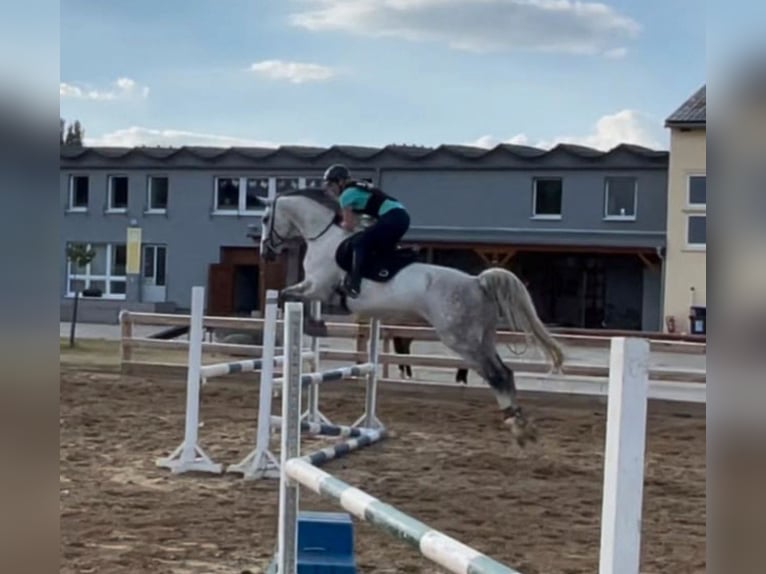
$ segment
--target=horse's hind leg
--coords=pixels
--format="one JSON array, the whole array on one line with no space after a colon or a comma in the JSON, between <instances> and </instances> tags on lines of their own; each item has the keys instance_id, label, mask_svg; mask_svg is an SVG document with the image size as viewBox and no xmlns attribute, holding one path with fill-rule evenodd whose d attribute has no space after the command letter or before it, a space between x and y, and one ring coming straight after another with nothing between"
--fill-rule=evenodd
<instances>
[{"instance_id":1,"label":"horse's hind leg","mask_svg":"<svg viewBox=\"0 0 766 574\"><path fill-rule=\"evenodd\" d=\"M527 421L518 402L513 371L507 367L497 353L492 336L484 333L479 334L475 331L471 335L471 329L459 331L452 329L448 330L440 325L435 328L443 344L459 355L487 382L494 392L498 404L503 414L505 423L509 425L519 445L523 446L528 441L536 441L536 432L532 424Z\"/></svg>"},{"instance_id":2,"label":"horse's hind leg","mask_svg":"<svg viewBox=\"0 0 766 574\"><path fill-rule=\"evenodd\" d=\"M518 401L513 371L504 364L501 358L494 349L483 352L477 371L488 383L494 391L498 404L503 414L505 423L509 425L519 445L524 446L527 441L537 441L537 432L535 428L526 418Z\"/></svg>"}]
</instances>

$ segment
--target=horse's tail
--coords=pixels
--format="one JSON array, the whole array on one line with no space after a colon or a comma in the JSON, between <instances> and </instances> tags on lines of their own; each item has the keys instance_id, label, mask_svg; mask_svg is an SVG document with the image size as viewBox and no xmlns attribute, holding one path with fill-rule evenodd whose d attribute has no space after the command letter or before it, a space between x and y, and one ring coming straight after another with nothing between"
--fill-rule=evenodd
<instances>
[{"instance_id":1,"label":"horse's tail","mask_svg":"<svg viewBox=\"0 0 766 574\"><path fill-rule=\"evenodd\" d=\"M496 267L488 269L478 275L479 284L486 294L492 299L501 315L508 321L510 329L518 329L532 334L533 338L537 341L553 362L554 370L558 372L563 364L565 357L562 347L550 334L538 316L527 288L515 274L508 270Z\"/></svg>"}]
</instances>

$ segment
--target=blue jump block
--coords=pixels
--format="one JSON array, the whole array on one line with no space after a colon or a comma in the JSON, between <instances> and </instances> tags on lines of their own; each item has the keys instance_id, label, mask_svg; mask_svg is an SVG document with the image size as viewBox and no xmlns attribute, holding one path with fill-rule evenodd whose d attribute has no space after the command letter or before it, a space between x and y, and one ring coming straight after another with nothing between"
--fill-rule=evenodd
<instances>
[{"instance_id":1,"label":"blue jump block","mask_svg":"<svg viewBox=\"0 0 766 574\"><path fill-rule=\"evenodd\" d=\"M298 517L298 543L297 574L356 574L356 569L354 552L353 523L350 515L346 513L300 511Z\"/></svg>"}]
</instances>

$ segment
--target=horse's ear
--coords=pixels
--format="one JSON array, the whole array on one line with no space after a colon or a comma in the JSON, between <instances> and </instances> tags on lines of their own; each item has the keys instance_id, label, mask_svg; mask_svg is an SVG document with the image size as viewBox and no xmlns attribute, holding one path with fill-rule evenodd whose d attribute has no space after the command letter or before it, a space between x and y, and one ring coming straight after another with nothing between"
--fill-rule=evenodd
<instances>
[{"instance_id":1,"label":"horse's ear","mask_svg":"<svg viewBox=\"0 0 766 574\"><path fill-rule=\"evenodd\" d=\"M269 207L273 205L274 201L273 199L269 198L256 197L256 202L260 205L264 207Z\"/></svg>"}]
</instances>

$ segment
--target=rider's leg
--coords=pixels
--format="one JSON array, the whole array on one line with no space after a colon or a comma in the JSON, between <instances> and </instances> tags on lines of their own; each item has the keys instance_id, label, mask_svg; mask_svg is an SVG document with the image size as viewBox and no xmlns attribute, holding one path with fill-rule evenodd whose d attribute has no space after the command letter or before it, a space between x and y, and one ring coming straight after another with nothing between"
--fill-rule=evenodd
<instances>
[{"instance_id":1,"label":"rider's leg","mask_svg":"<svg viewBox=\"0 0 766 574\"><path fill-rule=\"evenodd\" d=\"M398 242L408 229L410 221L409 216L405 210L395 209L384 214L374 223L355 238L352 243L352 253L351 272L347 275L344 287L348 296L352 298L358 297L360 291L363 267L365 259L373 251L380 254L388 253L396 249Z\"/></svg>"},{"instance_id":2,"label":"rider's leg","mask_svg":"<svg viewBox=\"0 0 766 574\"><path fill-rule=\"evenodd\" d=\"M362 271L368 242L366 242L368 229L358 235L352 242L351 248L352 258L350 271L346 278L344 286L347 295L352 298L358 297L360 290L362 275Z\"/></svg>"},{"instance_id":3,"label":"rider's leg","mask_svg":"<svg viewBox=\"0 0 766 574\"><path fill-rule=\"evenodd\" d=\"M410 220L409 216L405 210L399 209L394 209L387 212L380 217L377 222L365 230L365 242L368 247L368 253L372 250L382 254L391 252L395 250L399 242L409 228Z\"/></svg>"}]
</instances>

